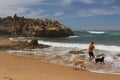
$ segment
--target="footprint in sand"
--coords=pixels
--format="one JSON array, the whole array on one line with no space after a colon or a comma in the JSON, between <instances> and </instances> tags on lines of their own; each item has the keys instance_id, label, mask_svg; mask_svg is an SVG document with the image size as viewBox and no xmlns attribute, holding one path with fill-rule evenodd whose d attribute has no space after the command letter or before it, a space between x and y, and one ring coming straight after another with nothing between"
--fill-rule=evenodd
<instances>
[{"instance_id":1,"label":"footprint in sand","mask_svg":"<svg viewBox=\"0 0 120 80\"><path fill-rule=\"evenodd\" d=\"M12 78L8 77L4 77L4 79L9 80L14 80Z\"/></svg>"}]
</instances>

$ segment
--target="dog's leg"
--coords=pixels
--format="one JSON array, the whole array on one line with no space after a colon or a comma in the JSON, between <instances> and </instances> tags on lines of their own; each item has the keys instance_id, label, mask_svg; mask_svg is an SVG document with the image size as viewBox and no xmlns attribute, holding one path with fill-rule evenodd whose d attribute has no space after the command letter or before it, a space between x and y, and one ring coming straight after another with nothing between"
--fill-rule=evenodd
<instances>
[{"instance_id":1,"label":"dog's leg","mask_svg":"<svg viewBox=\"0 0 120 80\"><path fill-rule=\"evenodd\" d=\"M81 66L85 69L83 70L87 70L85 66L86 65Z\"/></svg>"},{"instance_id":2,"label":"dog's leg","mask_svg":"<svg viewBox=\"0 0 120 80\"><path fill-rule=\"evenodd\" d=\"M96 63L99 63L99 60L96 60Z\"/></svg>"},{"instance_id":3,"label":"dog's leg","mask_svg":"<svg viewBox=\"0 0 120 80\"><path fill-rule=\"evenodd\" d=\"M79 70L78 65L74 65L73 68L73 69L78 70L78 68Z\"/></svg>"},{"instance_id":4,"label":"dog's leg","mask_svg":"<svg viewBox=\"0 0 120 80\"><path fill-rule=\"evenodd\" d=\"M82 70L82 66L80 65L81 68L79 69Z\"/></svg>"},{"instance_id":5,"label":"dog's leg","mask_svg":"<svg viewBox=\"0 0 120 80\"><path fill-rule=\"evenodd\" d=\"M73 69L76 69L76 65L73 65Z\"/></svg>"},{"instance_id":6,"label":"dog's leg","mask_svg":"<svg viewBox=\"0 0 120 80\"><path fill-rule=\"evenodd\" d=\"M81 70L87 70L85 66L86 65L81 65Z\"/></svg>"},{"instance_id":7,"label":"dog's leg","mask_svg":"<svg viewBox=\"0 0 120 80\"><path fill-rule=\"evenodd\" d=\"M106 64L104 62L103 60L103 64Z\"/></svg>"},{"instance_id":8,"label":"dog's leg","mask_svg":"<svg viewBox=\"0 0 120 80\"><path fill-rule=\"evenodd\" d=\"M99 62L102 64L104 64L104 61Z\"/></svg>"},{"instance_id":9,"label":"dog's leg","mask_svg":"<svg viewBox=\"0 0 120 80\"><path fill-rule=\"evenodd\" d=\"M95 61L95 64L99 63L97 62L99 61Z\"/></svg>"}]
</instances>

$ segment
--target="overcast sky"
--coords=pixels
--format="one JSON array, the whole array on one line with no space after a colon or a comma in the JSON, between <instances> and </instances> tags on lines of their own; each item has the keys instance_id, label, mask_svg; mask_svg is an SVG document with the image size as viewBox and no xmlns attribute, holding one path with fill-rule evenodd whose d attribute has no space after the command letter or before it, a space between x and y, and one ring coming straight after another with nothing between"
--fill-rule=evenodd
<instances>
[{"instance_id":1,"label":"overcast sky","mask_svg":"<svg viewBox=\"0 0 120 80\"><path fill-rule=\"evenodd\" d=\"M11 16L13 16L15 13L19 16L23 16L27 18L36 18L42 19L49 18L53 20L58 20L63 24L67 26L68 26L74 30L120 30L120 0L1 0L0 3L0 17Z\"/></svg>"}]
</instances>

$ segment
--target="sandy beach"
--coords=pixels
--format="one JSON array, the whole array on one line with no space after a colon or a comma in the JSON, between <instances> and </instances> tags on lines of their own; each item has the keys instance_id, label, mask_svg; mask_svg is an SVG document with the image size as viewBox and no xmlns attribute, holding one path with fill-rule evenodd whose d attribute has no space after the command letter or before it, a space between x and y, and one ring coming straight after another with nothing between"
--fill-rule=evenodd
<instances>
[{"instance_id":1,"label":"sandy beach","mask_svg":"<svg viewBox=\"0 0 120 80\"><path fill-rule=\"evenodd\" d=\"M0 51L0 80L118 80L120 79L120 75L111 74L95 73L87 71L75 70L71 67L69 67L58 65L47 63L41 61L40 58L23 57L18 56L14 55L6 54L6 52L2 51ZM5 41L5 39L4 38L0 38L1 41L0 41L3 46L3 41Z\"/></svg>"},{"instance_id":2,"label":"sandy beach","mask_svg":"<svg viewBox=\"0 0 120 80\"><path fill-rule=\"evenodd\" d=\"M51 64L49 63L41 62L40 59L30 58L21 57L13 55L5 54L4 52L0 52L0 80L74 80L72 79L77 80L81 80L79 79L86 80L119 80L120 78L120 76L118 75L110 74L94 73L87 71L74 70L74 69L70 67L66 67L64 66Z\"/></svg>"}]
</instances>

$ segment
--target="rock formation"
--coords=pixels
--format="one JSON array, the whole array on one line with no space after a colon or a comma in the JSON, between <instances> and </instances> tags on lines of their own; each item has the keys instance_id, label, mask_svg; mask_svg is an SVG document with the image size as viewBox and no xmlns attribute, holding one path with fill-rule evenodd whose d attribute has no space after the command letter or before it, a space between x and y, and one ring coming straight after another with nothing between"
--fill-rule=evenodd
<instances>
[{"instance_id":1,"label":"rock formation","mask_svg":"<svg viewBox=\"0 0 120 80\"><path fill-rule=\"evenodd\" d=\"M38 48L44 49L42 48L48 48L52 46L41 44L38 43L38 40L34 39L32 40L30 41L32 42L22 41L13 41L10 43L6 44L2 44L2 46L0 43L0 50L28 50Z\"/></svg>"},{"instance_id":2,"label":"rock formation","mask_svg":"<svg viewBox=\"0 0 120 80\"><path fill-rule=\"evenodd\" d=\"M30 19L22 17L19 17L15 14L13 17L9 16L4 18L0 18L0 34L4 35L8 35L16 37L66 37L74 35L74 34L71 29L65 26L58 21L57 20L53 20L53 21L50 19L41 20L39 19Z\"/></svg>"}]
</instances>

